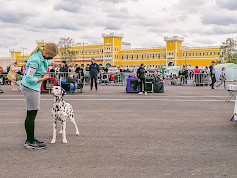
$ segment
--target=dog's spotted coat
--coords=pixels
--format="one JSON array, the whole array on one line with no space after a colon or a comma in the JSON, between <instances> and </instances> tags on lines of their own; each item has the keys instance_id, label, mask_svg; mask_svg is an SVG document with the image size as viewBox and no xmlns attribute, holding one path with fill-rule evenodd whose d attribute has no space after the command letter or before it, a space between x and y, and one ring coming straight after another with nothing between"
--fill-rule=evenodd
<instances>
[{"instance_id":1,"label":"dog's spotted coat","mask_svg":"<svg viewBox=\"0 0 237 178\"><path fill-rule=\"evenodd\" d=\"M79 135L79 131L76 123L74 117L74 113L71 105L63 100L63 95L65 94L65 90L63 89L59 86L55 86L50 89L50 93L54 96L55 96L54 102L52 110L53 120L53 137L51 141L51 143L55 143L56 141L56 133L57 121L61 121L61 129L60 133L62 133L62 135L63 143L67 143L66 134L66 121L68 117L74 125L76 129L76 134Z\"/></svg>"}]
</instances>

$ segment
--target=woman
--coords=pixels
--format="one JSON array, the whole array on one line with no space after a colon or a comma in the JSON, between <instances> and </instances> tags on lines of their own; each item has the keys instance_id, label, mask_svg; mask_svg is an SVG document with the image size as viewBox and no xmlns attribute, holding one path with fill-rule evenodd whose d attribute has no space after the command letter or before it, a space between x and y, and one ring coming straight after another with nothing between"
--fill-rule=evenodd
<instances>
[{"instance_id":1,"label":"woman","mask_svg":"<svg viewBox=\"0 0 237 178\"><path fill-rule=\"evenodd\" d=\"M220 79L221 83L216 86L217 88L223 84L224 82L224 89L226 89L226 80L225 67L223 67L221 72Z\"/></svg>"},{"instance_id":2,"label":"woman","mask_svg":"<svg viewBox=\"0 0 237 178\"><path fill-rule=\"evenodd\" d=\"M8 73L7 77L11 84L12 90L13 91L18 91L18 89L16 88L17 74L18 70L19 72L19 68L17 66L17 62L16 62L12 64L11 63L10 70Z\"/></svg>"},{"instance_id":3,"label":"woman","mask_svg":"<svg viewBox=\"0 0 237 178\"><path fill-rule=\"evenodd\" d=\"M46 148L46 145L42 142L35 139L34 134L35 119L38 111L40 107L40 90L42 82L48 79L50 77L47 73L49 65L55 65L59 64L60 66L61 62L59 61L53 61L48 59L53 59L58 53L58 49L56 44L52 43L47 43L42 46L37 46L35 50L32 52L30 57L26 65L26 70L25 74L22 79L22 92L26 99L26 104L27 114L25 122L25 127L27 138L27 139L24 146L28 149L41 149Z\"/></svg>"}]
</instances>

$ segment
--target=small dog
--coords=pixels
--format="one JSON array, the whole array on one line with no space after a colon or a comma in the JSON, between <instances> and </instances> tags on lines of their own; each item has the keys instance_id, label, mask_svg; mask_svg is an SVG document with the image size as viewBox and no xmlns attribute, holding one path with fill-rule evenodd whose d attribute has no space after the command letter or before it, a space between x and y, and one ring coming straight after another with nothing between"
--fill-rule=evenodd
<instances>
[{"instance_id":1,"label":"small dog","mask_svg":"<svg viewBox=\"0 0 237 178\"><path fill-rule=\"evenodd\" d=\"M76 135L79 135L79 131L76 123L74 117L74 113L72 107L69 103L66 103L63 99L64 94L66 93L64 89L59 86L53 86L50 90L50 94L54 96L55 97L53 106L52 110L53 120L53 137L51 141L51 143L55 143L56 141L56 133L57 121L61 121L61 130L62 131L58 132L62 134L62 137L63 143L67 143L66 134L66 119L69 118L74 125L76 130Z\"/></svg>"}]
</instances>

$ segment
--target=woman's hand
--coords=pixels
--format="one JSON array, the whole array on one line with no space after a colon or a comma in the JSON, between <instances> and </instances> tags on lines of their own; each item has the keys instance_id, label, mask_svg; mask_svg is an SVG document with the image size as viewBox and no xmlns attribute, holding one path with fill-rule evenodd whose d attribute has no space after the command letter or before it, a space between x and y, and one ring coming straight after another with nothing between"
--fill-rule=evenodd
<instances>
[{"instance_id":1,"label":"woman's hand","mask_svg":"<svg viewBox=\"0 0 237 178\"><path fill-rule=\"evenodd\" d=\"M62 65L62 60L60 59L56 60L52 60L51 62L51 66L53 66L57 65L59 67L63 66Z\"/></svg>"},{"instance_id":2,"label":"woman's hand","mask_svg":"<svg viewBox=\"0 0 237 178\"><path fill-rule=\"evenodd\" d=\"M38 79L38 82L44 81L48 79L49 78L49 74L45 74L43 77Z\"/></svg>"},{"instance_id":3,"label":"woman's hand","mask_svg":"<svg viewBox=\"0 0 237 178\"><path fill-rule=\"evenodd\" d=\"M45 74L43 77L43 80L47 80L49 78L49 74Z\"/></svg>"}]
</instances>

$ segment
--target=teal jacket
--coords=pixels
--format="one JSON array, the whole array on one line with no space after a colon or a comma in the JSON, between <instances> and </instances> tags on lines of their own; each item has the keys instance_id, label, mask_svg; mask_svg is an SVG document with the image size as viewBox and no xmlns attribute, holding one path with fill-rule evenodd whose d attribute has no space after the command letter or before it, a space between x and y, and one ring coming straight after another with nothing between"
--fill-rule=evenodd
<instances>
[{"instance_id":1,"label":"teal jacket","mask_svg":"<svg viewBox=\"0 0 237 178\"><path fill-rule=\"evenodd\" d=\"M51 60L44 59L44 58L40 50L39 51L33 54L28 60L26 66L26 71L22 79L22 85L33 90L40 91L42 82L38 82L38 79L41 78L47 73L49 65L51 64ZM27 74L29 67L36 69L35 73L33 76L27 75Z\"/></svg>"}]
</instances>

